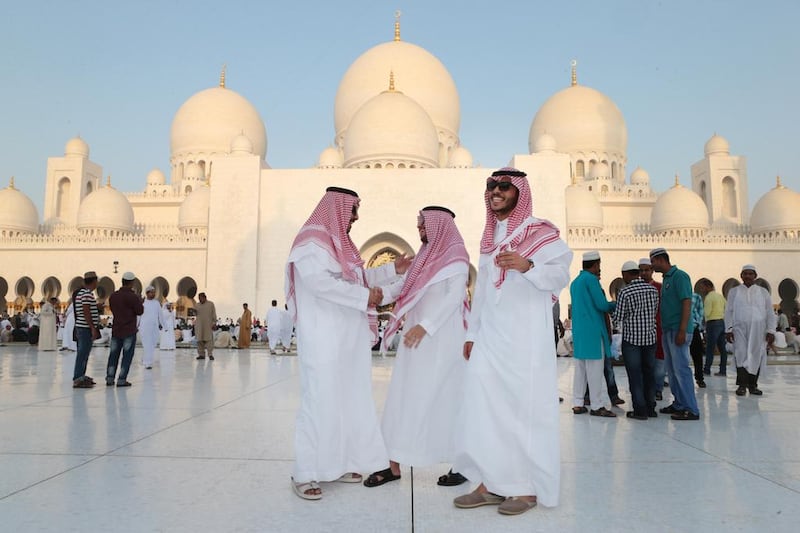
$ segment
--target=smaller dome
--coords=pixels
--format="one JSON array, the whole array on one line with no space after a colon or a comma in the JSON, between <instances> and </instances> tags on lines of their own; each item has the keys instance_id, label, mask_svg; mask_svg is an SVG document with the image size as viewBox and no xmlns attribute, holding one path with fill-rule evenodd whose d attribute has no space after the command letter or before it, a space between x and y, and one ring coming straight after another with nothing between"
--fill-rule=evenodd
<instances>
[{"instance_id":1,"label":"smaller dome","mask_svg":"<svg viewBox=\"0 0 800 533\"><path fill-rule=\"evenodd\" d=\"M704 149L705 155L708 156L714 154L725 155L729 155L729 143L724 137L714 134L705 144Z\"/></svg>"},{"instance_id":2,"label":"smaller dome","mask_svg":"<svg viewBox=\"0 0 800 533\"><path fill-rule=\"evenodd\" d=\"M610 169L608 164L603 162L599 162L592 166L592 167L589 171L587 178L591 180L594 179L611 179L611 174Z\"/></svg>"},{"instance_id":3,"label":"smaller dome","mask_svg":"<svg viewBox=\"0 0 800 533\"><path fill-rule=\"evenodd\" d=\"M418 166L424 168L438 167L439 147L438 133L430 117L419 104L399 91L387 90L374 97L363 105L354 116L346 132L344 142L344 167L357 167L377 161L385 160Z\"/></svg>"},{"instance_id":4,"label":"smaller dome","mask_svg":"<svg viewBox=\"0 0 800 533\"><path fill-rule=\"evenodd\" d=\"M565 198L567 222L568 226L572 228L590 228L599 230L603 228L603 213L601 205L596 195L584 187L573 185L565 189Z\"/></svg>"},{"instance_id":5,"label":"smaller dome","mask_svg":"<svg viewBox=\"0 0 800 533\"><path fill-rule=\"evenodd\" d=\"M467 149L460 145L452 151L448 167L453 168L471 168L473 165L473 159L471 153Z\"/></svg>"},{"instance_id":6,"label":"smaller dome","mask_svg":"<svg viewBox=\"0 0 800 533\"><path fill-rule=\"evenodd\" d=\"M166 184L166 177L160 169L155 168L148 173L146 181L148 186L160 186Z\"/></svg>"},{"instance_id":7,"label":"smaller dome","mask_svg":"<svg viewBox=\"0 0 800 533\"><path fill-rule=\"evenodd\" d=\"M203 170L197 163L191 162L186 166L186 170L184 175L184 179L189 180L201 181L205 179L204 175Z\"/></svg>"},{"instance_id":8,"label":"smaller dome","mask_svg":"<svg viewBox=\"0 0 800 533\"><path fill-rule=\"evenodd\" d=\"M234 138L231 142L230 153L234 155L252 155L254 150L253 144L251 140L246 135L242 133Z\"/></svg>"},{"instance_id":9,"label":"smaller dome","mask_svg":"<svg viewBox=\"0 0 800 533\"><path fill-rule=\"evenodd\" d=\"M78 230L100 229L130 232L134 230L134 213L129 201L122 193L113 188L110 184L94 191L84 198L79 207L77 217L77 226Z\"/></svg>"},{"instance_id":10,"label":"smaller dome","mask_svg":"<svg viewBox=\"0 0 800 533\"><path fill-rule=\"evenodd\" d=\"M656 233L670 230L691 229L707 230L709 226L709 217L707 208L700 196L691 190L676 183L673 187L658 197L651 213L651 232Z\"/></svg>"},{"instance_id":11,"label":"smaller dome","mask_svg":"<svg viewBox=\"0 0 800 533\"><path fill-rule=\"evenodd\" d=\"M342 153L337 148L329 146L321 152L318 163L318 168L341 168L343 163Z\"/></svg>"},{"instance_id":12,"label":"smaller dome","mask_svg":"<svg viewBox=\"0 0 800 533\"><path fill-rule=\"evenodd\" d=\"M190 194L186 197L179 208L178 219L178 229L183 230L198 228L207 228L209 219L210 191L210 187L206 186L199 186Z\"/></svg>"},{"instance_id":13,"label":"smaller dome","mask_svg":"<svg viewBox=\"0 0 800 533\"><path fill-rule=\"evenodd\" d=\"M65 157L75 157L88 158L90 153L88 144L78 136L69 140L65 146Z\"/></svg>"},{"instance_id":14,"label":"smaller dome","mask_svg":"<svg viewBox=\"0 0 800 533\"><path fill-rule=\"evenodd\" d=\"M631 185L636 185L649 186L650 181L649 174L645 170L640 167L638 167L631 173L630 180Z\"/></svg>"},{"instance_id":15,"label":"smaller dome","mask_svg":"<svg viewBox=\"0 0 800 533\"><path fill-rule=\"evenodd\" d=\"M750 222L752 234L767 233L771 231L792 230L800 230L800 194L793 191L781 185L779 178L776 186L761 197L753 208Z\"/></svg>"},{"instance_id":16,"label":"smaller dome","mask_svg":"<svg viewBox=\"0 0 800 533\"><path fill-rule=\"evenodd\" d=\"M0 230L8 230L17 232L34 233L38 231L39 219L37 209L31 200L23 193L15 188L12 178L8 187L4 189L0 190Z\"/></svg>"},{"instance_id":17,"label":"smaller dome","mask_svg":"<svg viewBox=\"0 0 800 533\"><path fill-rule=\"evenodd\" d=\"M533 144L533 153L551 153L556 151L557 145L555 138L551 135L545 132L538 136L535 140Z\"/></svg>"}]
</instances>

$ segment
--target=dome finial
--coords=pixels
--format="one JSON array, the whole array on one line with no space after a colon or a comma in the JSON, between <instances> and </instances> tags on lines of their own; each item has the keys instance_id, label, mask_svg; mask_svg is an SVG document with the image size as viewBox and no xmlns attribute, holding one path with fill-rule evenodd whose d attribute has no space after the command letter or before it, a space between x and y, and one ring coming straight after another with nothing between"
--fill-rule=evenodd
<instances>
[{"instance_id":1,"label":"dome finial","mask_svg":"<svg viewBox=\"0 0 800 533\"><path fill-rule=\"evenodd\" d=\"M400 18L402 14L401 10L396 10L394 14L395 19L394 28L394 41L401 41L400 32Z\"/></svg>"},{"instance_id":2,"label":"dome finial","mask_svg":"<svg viewBox=\"0 0 800 533\"><path fill-rule=\"evenodd\" d=\"M225 83L226 71L226 64L223 64L222 67L219 80L219 86L220 88L224 88L226 87Z\"/></svg>"},{"instance_id":3,"label":"dome finial","mask_svg":"<svg viewBox=\"0 0 800 533\"><path fill-rule=\"evenodd\" d=\"M571 86L576 86L577 84L577 60L573 59L571 62Z\"/></svg>"},{"instance_id":4,"label":"dome finial","mask_svg":"<svg viewBox=\"0 0 800 533\"><path fill-rule=\"evenodd\" d=\"M776 178L776 188L783 188L781 181L781 179L779 175L777 175ZM12 179L13 181L13 176Z\"/></svg>"},{"instance_id":5,"label":"dome finial","mask_svg":"<svg viewBox=\"0 0 800 533\"><path fill-rule=\"evenodd\" d=\"M107 177L107 181L106 185L108 188L112 188L111 181L111 177L110 173Z\"/></svg>"},{"instance_id":6,"label":"dome finial","mask_svg":"<svg viewBox=\"0 0 800 533\"><path fill-rule=\"evenodd\" d=\"M8 188L14 190L15 190L15 177L11 175Z\"/></svg>"},{"instance_id":7,"label":"dome finial","mask_svg":"<svg viewBox=\"0 0 800 533\"><path fill-rule=\"evenodd\" d=\"M389 86L388 90L391 92L395 92L395 82L393 70L390 70L389 81Z\"/></svg>"},{"instance_id":8,"label":"dome finial","mask_svg":"<svg viewBox=\"0 0 800 533\"><path fill-rule=\"evenodd\" d=\"M674 187L680 187L681 185L679 179L679 175L677 172L675 175L675 180Z\"/></svg>"}]
</instances>

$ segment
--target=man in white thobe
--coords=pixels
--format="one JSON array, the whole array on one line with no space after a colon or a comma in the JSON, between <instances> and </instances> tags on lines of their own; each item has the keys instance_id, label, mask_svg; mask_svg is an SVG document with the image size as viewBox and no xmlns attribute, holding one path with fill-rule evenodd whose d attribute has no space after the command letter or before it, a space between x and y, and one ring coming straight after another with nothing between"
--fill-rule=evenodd
<instances>
[{"instance_id":1,"label":"man in white thobe","mask_svg":"<svg viewBox=\"0 0 800 533\"><path fill-rule=\"evenodd\" d=\"M742 266L741 277L743 284L730 289L728 293L725 314L726 340L733 343L735 360L737 368L736 395L743 396L749 389L750 395L762 395L763 393L758 387L758 376L767 363L767 345L773 343L777 322L777 318L773 310L770 294L766 289L756 284L757 272L752 264Z\"/></svg>"},{"instance_id":2,"label":"man in white thobe","mask_svg":"<svg viewBox=\"0 0 800 533\"><path fill-rule=\"evenodd\" d=\"M164 302L161 309L161 320L162 328L159 343L159 349L163 351L176 349L175 324L175 312L173 304L169 302Z\"/></svg>"},{"instance_id":3,"label":"man in white thobe","mask_svg":"<svg viewBox=\"0 0 800 533\"><path fill-rule=\"evenodd\" d=\"M158 343L162 326L161 317L161 306L158 300L155 299L155 287L151 285L145 289L146 298L143 303L144 311L140 318L139 325L139 332L143 350L143 354L142 361L146 369L151 369L154 362L154 356L156 347Z\"/></svg>"},{"instance_id":4,"label":"man in white thobe","mask_svg":"<svg viewBox=\"0 0 800 533\"><path fill-rule=\"evenodd\" d=\"M291 349L292 336L294 325L292 318L288 310L288 306L285 305L285 309L281 311L280 339L284 352L288 353Z\"/></svg>"},{"instance_id":5,"label":"man in white thobe","mask_svg":"<svg viewBox=\"0 0 800 533\"><path fill-rule=\"evenodd\" d=\"M532 199L525 172L505 167L488 178L485 193L486 223L481 241L479 269L464 351L467 364L461 414L456 430L456 455L453 468L479 484L475 490L454 500L455 506L463 509L496 504L501 514L520 514L535 506L537 501L547 506L558 505L560 475L558 397L555 345L553 341L553 301L569 281L569 267L573 253L560 238L558 229L549 222L532 216Z\"/></svg>"},{"instance_id":6,"label":"man in white thobe","mask_svg":"<svg viewBox=\"0 0 800 533\"><path fill-rule=\"evenodd\" d=\"M73 336L75 328L75 321L74 306L71 298L70 302L65 312L64 326L62 336L62 344L61 351L76 351L77 347L77 343Z\"/></svg>"},{"instance_id":7,"label":"man in white thobe","mask_svg":"<svg viewBox=\"0 0 800 533\"><path fill-rule=\"evenodd\" d=\"M389 468L373 473L364 482L365 486L373 487L401 478L400 465L425 466L452 461L454 450L453 432L461 397L465 364L462 355L465 332L464 318L469 267L469 258L462 238L455 224L453 212L443 207L431 206L423 209L419 214L417 227L423 244L412 262L403 282L390 285L400 289L392 319L384 331L383 349L405 320L405 333L397 354L383 414L382 431L390 460ZM460 474L451 472L440 478L440 484L456 485L466 481ZM395 299L393 295L385 294L384 299Z\"/></svg>"},{"instance_id":8,"label":"man in white thobe","mask_svg":"<svg viewBox=\"0 0 800 533\"><path fill-rule=\"evenodd\" d=\"M370 472L385 465L388 460L378 424L371 384L371 347L376 338L377 315L374 307L382 301L382 290L376 285L386 282L405 272L411 261L401 256L396 261L374 269L365 269L358 250L349 235L349 230L358 217L359 198L354 191L330 186L295 239L286 266L286 300L296 325L298 358L301 382L301 404L297 415L295 433L295 460L291 484L298 497L318 500L323 495L318 482L337 480L359 482L362 477L355 472ZM269 324L271 338L274 331Z\"/></svg>"},{"instance_id":9,"label":"man in white thobe","mask_svg":"<svg viewBox=\"0 0 800 533\"><path fill-rule=\"evenodd\" d=\"M52 297L48 301L43 303L40 309L40 327L38 349L42 351L55 351L57 347L56 313L55 306L58 302L58 298Z\"/></svg>"},{"instance_id":10,"label":"man in white thobe","mask_svg":"<svg viewBox=\"0 0 800 533\"><path fill-rule=\"evenodd\" d=\"M267 332L270 351L271 354L276 354L276 348L277 344L280 340L281 326L282 322L281 317L281 312L277 305L277 300L272 300L270 309L268 311L266 316ZM284 347L284 352L287 351L285 345Z\"/></svg>"}]
</instances>

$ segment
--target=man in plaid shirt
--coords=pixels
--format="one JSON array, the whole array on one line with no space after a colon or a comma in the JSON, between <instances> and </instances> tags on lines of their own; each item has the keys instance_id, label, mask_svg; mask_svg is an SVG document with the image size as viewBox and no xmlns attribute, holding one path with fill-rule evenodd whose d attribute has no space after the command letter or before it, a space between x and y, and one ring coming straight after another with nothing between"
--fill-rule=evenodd
<instances>
[{"instance_id":1,"label":"man in plaid shirt","mask_svg":"<svg viewBox=\"0 0 800 533\"><path fill-rule=\"evenodd\" d=\"M657 415L656 410L654 372L656 344L656 314L659 303L659 291L640 277L639 265L634 261L627 261L622 267L622 277L626 285L618 292L617 305L612 317L616 328L622 332L622 353L628 377L633 409L627 413L627 417L638 420L646 420Z\"/></svg>"}]
</instances>

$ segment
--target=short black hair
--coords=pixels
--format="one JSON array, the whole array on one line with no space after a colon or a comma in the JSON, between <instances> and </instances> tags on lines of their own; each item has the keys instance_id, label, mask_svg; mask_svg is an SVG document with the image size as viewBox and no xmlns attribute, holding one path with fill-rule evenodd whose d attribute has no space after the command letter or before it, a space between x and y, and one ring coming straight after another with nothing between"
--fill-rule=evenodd
<instances>
[{"instance_id":1,"label":"short black hair","mask_svg":"<svg viewBox=\"0 0 800 533\"><path fill-rule=\"evenodd\" d=\"M582 268L583 270L587 270L591 268L596 264L599 264L601 260L599 259L594 259L592 260L586 260L582 261Z\"/></svg>"}]
</instances>

